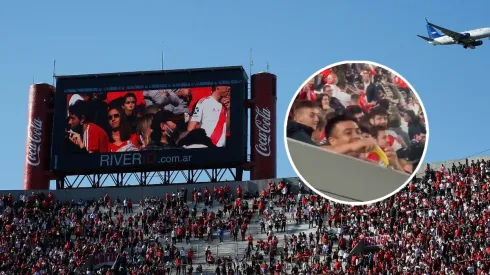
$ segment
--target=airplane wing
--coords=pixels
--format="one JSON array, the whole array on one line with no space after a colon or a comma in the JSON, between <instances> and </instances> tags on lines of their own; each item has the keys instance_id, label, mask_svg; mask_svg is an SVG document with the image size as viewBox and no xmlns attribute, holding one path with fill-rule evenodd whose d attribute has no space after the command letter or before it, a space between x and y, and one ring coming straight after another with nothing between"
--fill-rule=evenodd
<instances>
[{"instance_id":1,"label":"airplane wing","mask_svg":"<svg viewBox=\"0 0 490 275\"><path fill-rule=\"evenodd\" d=\"M464 42L469 42L474 41L473 39L469 38L462 34L458 32L453 31L439 26L433 24L429 22L428 23L429 25L439 30L446 35L452 38L456 41L460 41L464 40Z\"/></svg>"},{"instance_id":2,"label":"airplane wing","mask_svg":"<svg viewBox=\"0 0 490 275\"><path fill-rule=\"evenodd\" d=\"M416 35L419 37L425 40L431 42L435 40L432 39L424 36L418 35Z\"/></svg>"}]
</instances>

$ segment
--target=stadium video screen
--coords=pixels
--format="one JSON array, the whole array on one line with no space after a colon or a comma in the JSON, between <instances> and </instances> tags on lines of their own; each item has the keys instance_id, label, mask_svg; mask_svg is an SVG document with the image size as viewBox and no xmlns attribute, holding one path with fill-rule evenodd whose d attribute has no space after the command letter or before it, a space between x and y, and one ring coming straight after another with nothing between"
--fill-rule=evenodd
<instances>
[{"instance_id":1,"label":"stadium video screen","mask_svg":"<svg viewBox=\"0 0 490 275\"><path fill-rule=\"evenodd\" d=\"M247 82L246 75L241 67L226 68L200 69L173 71L151 72L145 75L135 73L61 77L57 79L53 136L51 155L51 170L75 174L86 172L108 173L126 171L157 171L163 169L190 169L242 163L246 158L247 127L246 122L247 111L243 106L247 93Z\"/></svg>"},{"instance_id":2,"label":"stadium video screen","mask_svg":"<svg viewBox=\"0 0 490 275\"><path fill-rule=\"evenodd\" d=\"M232 92L230 86L215 86L211 87L201 87L157 90L119 91L104 93L78 94L67 94L67 125L65 130L66 146L66 152L85 154L92 154L140 151L153 151L184 148L189 149L217 147L225 147L230 136L230 100Z\"/></svg>"}]
</instances>

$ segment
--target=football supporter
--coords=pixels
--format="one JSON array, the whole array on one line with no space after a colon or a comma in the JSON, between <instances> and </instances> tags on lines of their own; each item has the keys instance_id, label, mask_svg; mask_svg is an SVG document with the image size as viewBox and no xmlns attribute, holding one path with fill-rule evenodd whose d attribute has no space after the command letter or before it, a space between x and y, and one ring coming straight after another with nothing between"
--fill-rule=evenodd
<instances>
[{"instance_id":1,"label":"football supporter","mask_svg":"<svg viewBox=\"0 0 490 275\"><path fill-rule=\"evenodd\" d=\"M69 114L68 123L70 127L67 134L70 141L85 152L92 153L104 153L109 151L109 140L106 132L100 127L92 122L91 112L88 109L89 105L85 101L79 100L69 107Z\"/></svg>"},{"instance_id":2,"label":"football supporter","mask_svg":"<svg viewBox=\"0 0 490 275\"><path fill-rule=\"evenodd\" d=\"M386 127L388 126L388 122L389 114L387 110L381 106L377 106L373 108L372 108L369 114L369 121L371 125L375 127L379 126ZM396 151L404 147L405 143L402 137L397 135L396 132L390 131L388 131L389 146L392 146L395 150ZM406 132L401 131L405 134Z\"/></svg>"},{"instance_id":3,"label":"football supporter","mask_svg":"<svg viewBox=\"0 0 490 275\"><path fill-rule=\"evenodd\" d=\"M217 147L224 147L226 140L227 127L229 123L229 114L230 92L230 88L226 86L216 86L212 88L212 92L210 96L200 99L194 109L194 111L188 126L186 130L191 131L197 128L203 128L206 132L207 135Z\"/></svg>"},{"instance_id":4,"label":"football supporter","mask_svg":"<svg viewBox=\"0 0 490 275\"><path fill-rule=\"evenodd\" d=\"M151 129L152 121L154 116L158 111L153 114L154 113L148 113L139 118L137 124L137 133L139 133L139 143L141 146L142 151L150 142L151 140L152 127Z\"/></svg>"},{"instance_id":5,"label":"football supporter","mask_svg":"<svg viewBox=\"0 0 490 275\"><path fill-rule=\"evenodd\" d=\"M293 105L293 119L288 123L287 128L287 137L303 142L311 144L316 144L312 138L313 131L317 128L317 126L319 119L318 115L319 110L313 102L309 101L299 101Z\"/></svg>"},{"instance_id":6,"label":"football supporter","mask_svg":"<svg viewBox=\"0 0 490 275\"><path fill-rule=\"evenodd\" d=\"M205 87L158 90L122 91L103 93L67 95L69 129L66 132L66 151L76 153L88 153L123 152L142 150L192 148L222 147L226 145L226 140L230 134L230 101L231 91L229 86L220 86L216 87ZM190 111L193 107L195 111L195 120L191 122ZM198 129L203 129L207 137L202 137L202 130L192 133ZM154 121L154 116L158 116L159 121ZM183 139L190 133L189 138ZM164 110L166 115L161 115Z\"/></svg>"},{"instance_id":7,"label":"football supporter","mask_svg":"<svg viewBox=\"0 0 490 275\"><path fill-rule=\"evenodd\" d=\"M373 126L371 129L371 136L376 139L377 144L386 154L391 166L396 170L404 172L403 166L401 165L394 148L390 146L390 141L389 141L387 128L383 126ZM376 153L371 152L367 155L367 159L381 166L383 166L379 157Z\"/></svg>"},{"instance_id":8,"label":"football supporter","mask_svg":"<svg viewBox=\"0 0 490 275\"><path fill-rule=\"evenodd\" d=\"M338 153L347 155L358 158L360 157L362 153L366 153L375 149L376 145L376 140L371 137L363 138L359 127L355 118L341 115L342 116L337 116L329 120L325 129L325 135L328 145L322 146L322 148Z\"/></svg>"},{"instance_id":9,"label":"football supporter","mask_svg":"<svg viewBox=\"0 0 490 275\"><path fill-rule=\"evenodd\" d=\"M87 98L88 108L91 112L93 117L93 123L94 123L99 126L103 129L108 129L108 127L107 112L109 107L107 103L105 101L107 98L105 93L91 93Z\"/></svg>"},{"instance_id":10,"label":"football supporter","mask_svg":"<svg viewBox=\"0 0 490 275\"><path fill-rule=\"evenodd\" d=\"M137 99L135 94L133 93L128 93L123 96L123 105L121 106L123 110L127 120L132 130L135 131L136 127L136 120L137 116L136 111L136 101Z\"/></svg>"},{"instance_id":11,"label":"football supporter","mask_svg":"<svg viewBox=\"0 0 490 275\"><path fill-rule=\"evenodd\" d=\"M178 137L177 124L175 121L172 113L166 110L162 110L155 114L152 120L151 124L151 128L150 141L144 149L145 151L158 150L168 149L172 149L176 148L176 142Z\"/></svg>"},{"instance_id":12,"label":"football supporter","mask_svg":"<svg viewBox=\"0 0 490 275\"><path fill-rule=\"evenodd\" d=\"M411 140L416 139L416 135L422 132L425 132L425 126L421 120L420 117L417 116L414 111L410 110L408 110L405 115L404 119L408 124L408 133L409 137Z\"/></svg>"},{"instance_id":13,"label":"football supporter","mask_svg":"<svg viewBox=\"0 0 490 275\"><path fill-rule=\"evenodd\" d=\"M318 113L317 118L318 116L318 121L316 125L316 127L311 136L313 141L316 140L323 140L324 138L324 129L326 125L328 113L322 110L319 110Z\"/></svg>"},{"instance_id":14,"label":"football supporter","mask_svg":"<svg viewBox=\"0 0 490 275\"><path fill-rule=\"evenodd\" d=\"M133 134L132 133L131 125L127 118L124 114L122 108L111 108L108 113L109 129L108 133L109 141L109 152L119 152L134 151L138 150L138 145L140 142L137 135Z\"/></svg>"},{"instance_id":15,"label":"football supporter","mask_svg":"<svg viewBox=\"0 0 490 275\"><path fill-rule=\"evenodd\" d=\"M398 170L402 167L404 172L411 173L418 164L423 152L420 148L425 148L425 137L426 129L424 117L421 106L417 101L416 96L401 78L382 68L365 64L344 64L327 70L319 74L310 81L301 90L293 105L287 127L287 136L309 144L322 146L324 148L366 160L366 156L371 152L365 152L365 147L355 147L363 141L354 141L358 138L363 138L371 137L371 127L381 126L388 129L382 132L387 134L388 145L385 149L388 155L392 155L393 150L398 156L398 163L394 157L390 166ZM306 115L298 117L295 113L295 106L308 106L312 122L308 124ZM322 121L326 117L326 126L322 133L318 133L313 121L313 113L317 113L317 120ZM332 121L339 126L352 124L345 134L336 137L337 131L326 133L331 130L337 128L332 126ZM336 122L337 116L345 118L345 122L340 123ZM304 102L315 102L317 111L312 105ZM377 164L376 158L371 153L371 159ZM352 142L354 147L350 148L348 144ZM326 112L320 114L319 109ZM299 119L307 122L298 122ZM354 119L346 119L350 116Z\"/></svg>"}]
</instances>

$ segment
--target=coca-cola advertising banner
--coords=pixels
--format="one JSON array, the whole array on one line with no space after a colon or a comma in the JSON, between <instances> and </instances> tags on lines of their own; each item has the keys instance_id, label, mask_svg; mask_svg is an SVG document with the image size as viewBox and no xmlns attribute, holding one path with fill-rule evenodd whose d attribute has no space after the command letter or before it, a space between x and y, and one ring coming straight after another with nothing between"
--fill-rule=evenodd
<instances>
[{"instance_id":1,"label":"coca-cola advertising banner","mask_svg":"<svg viewBox=\"0 0 490 275\"><path fill-rule=\"evenodd\" d=\"M27 118L26 145L25 154L24 169L23 186L24 190L38 190L49 189L49 177L46 172L49 168L50 144L51 144L52 118L50 112L52 101L54 94L54 87L48 84L42 83L31 85L29 89L29 100Z\"/></svg>"},{"instance_id":2,"label":"coca-cola advertising banner","mask_svg":"<svg viewBox=\"0 0 490 275\"><path fill-rule=\"evenodd\" d=\"M42 136L43 125L42 120L37 116L30 124L30 126L28 130L27 151L26 161L28 165L36 167L40 165L41 160L40 159L40 154L42 142L43 137Z\"/></svg>"},{"instance_id":3,"label":"coca-cola advertising banner","mask_svg":"<svg viewBox=\"0 0 490 275\"><path fill-rule=\"evenodd\" d=\"M270 109L266 107L262 108L255 106L255 127L257 128L258 142L255 146L256 152L262 156L267 157L271 156L271 131L272 133L271 122L272 114Z\"/></svg>"},{"instance_id":4,"label":"coca-cola advertising banner","mask_svg":"<svg viewBox=\"0 0 490 275\"><path fill-rule=\"evenodd\" d=\"M276 88L276 76L268 73L260 73L252 76L252 97L254 105L252 110L251 133L251 158L253 163L253 167L251 171L251 179L254 180L276 178Z\"/></svg>"},{"instance_id":5,"label":"coca-cola advertising banner","mask_svg":"<svg viewBox=\"0 0 490 275\"><path fill-rule=\"evenodd\" d=\"M242 67L224 68L202 69L179 71L115 74L99 76L81 76L59 77L57 81L55 124L51 168L55 171L74 172L110 172L136 168L142 171L163 169L210 168L217 166L230 166L240 164L246 161L246 126L244 118L247 114L243 106L246 95L247 79ZM29 155L35 161L35 146L31 145ZM34 142L37 136L33 135Z\"/></svg>"}]
</instances>

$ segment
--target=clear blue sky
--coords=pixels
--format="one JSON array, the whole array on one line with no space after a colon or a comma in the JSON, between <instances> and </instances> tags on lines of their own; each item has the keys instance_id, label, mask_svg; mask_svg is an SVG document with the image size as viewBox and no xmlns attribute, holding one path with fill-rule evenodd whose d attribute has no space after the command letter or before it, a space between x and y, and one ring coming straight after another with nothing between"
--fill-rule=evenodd
<instances>
[{"instance_id":1,"label":"clear blue sky","mask_svg":"<svg viewBox=\"0 0 490 275\"><path fill-rule=\"evenodd\" d=\"M0 172L4 173L1 189L22 189L28 94L28 88L34 76L36 82L51 82L53 57L57 59L57 74L77 74L160 69L160 53L163 41L165 49L165 67L171 69L214 66L243 65L248 71L249 49L253 48L254 72L265 71L267 61L270 65L270 71L278 76L278 176L295 176L285 153L283 141L283 121L290 99L304 80L322 67L343 60L369 60L381 63L394 69L408 80L420 95L426 109L430 127L430 139L427 161L461 158L490 147L487 109L490 98L486 81L489 77L490 40L476 50L465 50L460 46L433 47L414 35L427 35L424 18L428 17L432 22L457 31L490 26L488 15L490 1L473 1L469 4L463 1L328 1L211 1L6 1L0 5L0 80L3 102L0 113L4 119L0 141L3 146L3 152L0 162Z\"/></svg>"}]
</instances>

